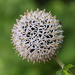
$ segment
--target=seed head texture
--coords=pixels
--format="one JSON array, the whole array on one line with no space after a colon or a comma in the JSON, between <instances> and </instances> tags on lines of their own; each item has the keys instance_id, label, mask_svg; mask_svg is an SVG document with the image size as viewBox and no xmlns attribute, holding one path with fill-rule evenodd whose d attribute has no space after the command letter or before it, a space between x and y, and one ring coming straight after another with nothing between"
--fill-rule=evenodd
<instances>
[{"instance_id":1,"label":"seed head texture","mask_svg":"<svg viewBox=\"0 0 75 75\"><path fill-rule=\"evenodd\" d=\"M64 38L63 33L62 26L59 21L59 20L56 19L56 16L53 17L51 13L50 12L48 13L44 11L46 10L41 10L37 9L36 11L32 11L32 9L29 13L28 11L24 13L23 17L22 15L20 15L21 19L20 20L16 19L16 23L17 21L16 25L15 23L12 29L12 35L11 39L13 44L15 47L13 47L17 50L15 51L20 53L18 54L21 55L23 58L24 60L25 58L29 61L31 61L35 63L36 62L45 62L50 60L59 53L59 49L61 48L61 45L63 41L63 36Z\"/></svg>"}]
</instances>

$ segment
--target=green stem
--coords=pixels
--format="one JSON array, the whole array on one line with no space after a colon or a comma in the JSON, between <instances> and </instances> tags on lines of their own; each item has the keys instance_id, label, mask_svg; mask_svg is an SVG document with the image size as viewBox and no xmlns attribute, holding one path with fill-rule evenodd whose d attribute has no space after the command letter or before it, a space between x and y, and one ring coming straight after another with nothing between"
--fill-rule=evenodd
<instances>
[{"instance_id":1,"label":"green stem","mask_svg":"<svg viewBox=\"0 0 75 75\"><path fill-rule=\"evenodd\" d=\"M59 64L62 69L64 68L64 64L58 57L54 57L54 58L58 64ZM68 70L71 75L73 75L73 73L69 70Z\"/></svg>"},{"instance_id":2,"label":"green stem","mask_svg":"<svg viewBox=\"0 0 75 75\"><path fill-rule=\"evenodd\" d=\"M58 57L54 57L54 58L58 64L59 64L62 69L63 69L64 65L64 64Z\"/></svg>"}]
</instances>

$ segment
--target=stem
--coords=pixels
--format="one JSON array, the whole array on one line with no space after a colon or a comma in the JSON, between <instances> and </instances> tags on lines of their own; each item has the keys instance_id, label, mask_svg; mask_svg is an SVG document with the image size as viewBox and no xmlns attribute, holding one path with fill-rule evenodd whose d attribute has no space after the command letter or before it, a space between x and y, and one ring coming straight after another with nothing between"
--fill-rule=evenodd
<instances>
[{"instance_id":1,"label":"stem","mask_svg":"<svg viewBox=\"0 0 75 75\"><path fill-rule=\"evenodd\" d=\"M54 57L54 58L58 64L59 64L62 69L64 68L64 64L58 57ZM68 70L71 75L73 75L73 73L69 70Z\"/></svg>"},{"instance_id":2,"label":"stem","mask_svg":"<svg viewBox=\"0 0 75 75\"><path fill-rule=\"evenodd\" d=\"M64 65L64 64L58 57L54 57L54 58L58 64L59 64L62 69L63 69Z\"/></svg>"}]
</instances>

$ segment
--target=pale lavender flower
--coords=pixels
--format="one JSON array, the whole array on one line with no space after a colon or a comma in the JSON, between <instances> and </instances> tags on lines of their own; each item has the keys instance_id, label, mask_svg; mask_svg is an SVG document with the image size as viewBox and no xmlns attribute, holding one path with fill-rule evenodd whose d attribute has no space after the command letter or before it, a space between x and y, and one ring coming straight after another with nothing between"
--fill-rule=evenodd
<instances>
[{"instance_id":1,"label":"pale lavender flower","mask_svg":"<svg viewBox=\"0 0 75 75\"><path fill-rule=\"evenodd\" d=\"M45 62L49 60L52 60L50 59L57 55L58 52L59 54L59 50L61 46L62 40L63 42L63 37L62 32L63 34L62 26L59 21L59 20L56 19L56 16L53 17L51 13L50 12L48 13L44 11L46 10L41 10L37 9L36 11L32 11L32 9L30 12L26 11L28 12L24 13L23 17L22 15L20 16L21 18L20 20L16 20L17 22L17 24L14 24L12 31L12 42L15 46L16 50L16 52L19 52L19 56L20 54L23 58L24 60L25 58L29 60L27 61L40 62L42 61Z\"/></svg>"}]
</instances>

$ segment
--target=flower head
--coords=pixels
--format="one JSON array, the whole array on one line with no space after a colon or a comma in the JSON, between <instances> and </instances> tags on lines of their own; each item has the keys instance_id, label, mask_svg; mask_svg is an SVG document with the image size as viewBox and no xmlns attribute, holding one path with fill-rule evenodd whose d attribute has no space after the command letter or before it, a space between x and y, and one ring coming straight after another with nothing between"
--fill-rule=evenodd
<instances>
[{"instance_id":1,"label":"flower head","mask_svg":"<svg viewBox=\"0 0 75 75\"><path fill-rule=\"evenodd\" d=\"M39 62L43 61L44 62L50 60L52 60L50 59L57 55L57 53L58 53L61 46L62 40L63 42L63 37L62 32L63 34L62 26L59 21L59 20L56 19L56 16L53 17L51 13L50 12L48 13L44 11L46 10L41 10L37 9L36 11L32 11L32 9L30 12L26 11L28 12L24 13L23 17L22 15L20 16L21 18L20 20L16 20L17 22L17 24L14 24L12 31L12 41L14 44L17 52L19 52L19 56L20 55L24 58L28 59L28 61Z\"/></svg>"}]
</instances>

